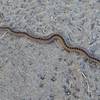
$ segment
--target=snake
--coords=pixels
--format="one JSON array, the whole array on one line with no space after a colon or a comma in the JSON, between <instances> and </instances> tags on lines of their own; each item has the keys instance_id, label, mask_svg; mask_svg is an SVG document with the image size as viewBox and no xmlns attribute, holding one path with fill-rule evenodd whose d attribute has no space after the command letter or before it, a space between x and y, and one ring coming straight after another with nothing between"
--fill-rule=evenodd
<instances>
[{"instance_id":1,"label":"snake","mask_svg":"<svg viewBox=\"0 0 100 100\"><path fill-rule=\"evenodd\" d=\"M35 36L29 34L29 33L19 31L15 31L11 28L7 26L6 27L4 26L0 26L0 29L9 31L13 33L16 33L14 34L20 36L25 37L33 41L35 41L41 43L51 43L55 41L56 40L57 42L58 40L64 50L65 50L69 52L77 52L81 54L85 55L90 59L96 62L99 62L100 64L100 59L92 54L85 48L78 46L74 46L67 44L63 36L58 33L51 33L50 35L44 36L37 36L33 35Z\"/></svg>"}]
</instances>

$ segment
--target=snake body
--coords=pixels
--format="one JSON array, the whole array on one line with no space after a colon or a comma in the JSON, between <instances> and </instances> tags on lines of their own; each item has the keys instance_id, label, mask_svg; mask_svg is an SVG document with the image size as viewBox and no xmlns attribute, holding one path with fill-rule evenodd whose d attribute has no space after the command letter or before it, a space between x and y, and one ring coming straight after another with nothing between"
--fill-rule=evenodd
<instances>
[{"instance_id":1,"label":"snake body","mask_svg":"<svg viewBox=\"0 0 100 100\"><path fill-rule=\"evenodd\" d=\"M50 43L55 41L56 40L60 41L59 42L66 51L71 51L75 52L73 51L78 52L84 54L90 59L92 60L100 63L100 59L91 54L87 49L80 47L74 47L66 43L64 39L60 34L54 33L47 36L40 37L36 36L29 35L29 34L25 32L21 32L19 31L20 32L15 31L9 27L0 27L0 29L6 30L11 32L14 33L16 34L14 35L23 36L24 36L33 41L35 41L41 43L41 42L46 43Z\"/></svg>"}]
</instances>

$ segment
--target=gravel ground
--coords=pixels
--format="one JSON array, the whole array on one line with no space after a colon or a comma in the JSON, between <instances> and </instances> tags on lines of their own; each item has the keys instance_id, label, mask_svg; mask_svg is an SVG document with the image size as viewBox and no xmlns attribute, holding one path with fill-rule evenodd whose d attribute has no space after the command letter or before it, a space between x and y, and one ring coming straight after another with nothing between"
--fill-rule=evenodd
<instances>
[{"instance_id":1,"label":"gravel ground","mask_svg":"<svg viewBox=\"0 0 100 100\"><path fill-rule=\"evenodd\" d=\"M60 45L55 42L50 44L40 44L36 42L32 42L24 37L18 37L4 30L0 30L0 100L100 100L100 64L87 60L86 56L84 57L78 53L70 53L65 51ZM75 46L80 45L85 48L89 50L91 53L100 58L100 0L0 0L0 26L5 25L10 27L16 31L22 31L27 32L32 35L45 36L54 32L57 32L62 35L67 42Z\"/></svg>"}]
</instances>

